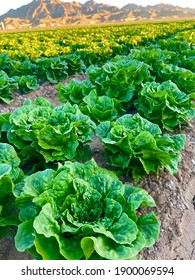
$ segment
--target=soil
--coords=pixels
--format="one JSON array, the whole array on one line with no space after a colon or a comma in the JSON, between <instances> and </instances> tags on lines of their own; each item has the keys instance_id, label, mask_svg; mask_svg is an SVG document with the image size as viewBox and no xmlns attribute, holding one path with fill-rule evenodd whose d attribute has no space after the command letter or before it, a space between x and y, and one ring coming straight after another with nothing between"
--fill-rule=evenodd
<instances>
[{"instance_id":1,"label":"soil","mask_svg":"<svg viewBox=\"0 0 195 280\"><path fill-rule=\"evenodd\" d=\"M161 231L159 240L151 248L143 250L140 255L140 258L144 260L195 260L195 119L193 119L188 126L184 126L181 131L187 138L184 149L181 152L181 157L182 159L179 165L179 170L177 174L171 176L168 172L163 171L159 174L158 178L154 175L147 176L140 181L138 186L147 190L156 202L156 208L152 209L158 217L161 223ZM52 85L49 83L44 83L39 89L26 95L22 95L16 92L16 96L14 100L10 105L0 104L0 113L10 112L23 104L24 100L29 98L33 100L38 96L42 96L46 98L53 104L57 106L62 103L58 101L57 96L56 85ZM17 252L14 246L14 241L13 237L9 239L0 239L0 260L25 260L32 259L32 257L26 253L21 253ZM105 161L101 154L104 148L96 136L94 137L90 145L93 152L93 156L100 166L106 167ZM82 75L75 75L65 81L64 84L68 84L71 79L83 80L86 76Z\"/></svg>"}]
</instances>

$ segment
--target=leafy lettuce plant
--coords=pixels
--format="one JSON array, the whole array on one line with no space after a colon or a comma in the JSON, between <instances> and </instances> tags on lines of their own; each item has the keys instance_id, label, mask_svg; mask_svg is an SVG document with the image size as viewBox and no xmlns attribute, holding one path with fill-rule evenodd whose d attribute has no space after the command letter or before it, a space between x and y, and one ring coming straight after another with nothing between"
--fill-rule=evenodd
<instances>
[{"instance_id":1,"label":"leafy lettuce plant","mask_svg":"<svg viewBox=\"0 0 195 280\"><path fill-rule=\"evenodd\" d=\"M13 144L17 149L23 165L32 168L33 164L40 163L40 164L57 161L72 160L84 156L88 149L85 144L90 141L94 133L95 125L88 116L84 115L79 109L77 105L71 105L67 103L64 105L54 108L52 104L44 98L38 97L33 102L29 100L25 101L23 106L18 108L9 115L9 122L2 125L2 135L7 134L7 141Z\"/></svg>"},{"instance_id":2,"label":"leafy lettuce plant","mask_svg":"<svg viewBox=\"0 0 195 280\"><path fill-rule=\"evenodd\" d=\"M64 103L68 102L72 104L78 104L78 105L82 102L84 97L88 95L94 87L95 86L92 86L88 79L86 79L82 81L81 82L73 79L73 80L70 81L69 85L58 84L55 89L59 92L58 97L59 101L63 102Z\"/></svg>"},{"instance_id":3,"label":"leafy lettuce plant","mask_svg":"<svg viewBox=\"0 0 195 280\"><path fill-rule=\"evenodd\" d=\"M4 52L0 52L0 70L4 70L5 71L6 70L10 60L10 58L8 54L9 53Z\"/></svg>"},{"instance_id":4,"label":"leafy lettuce plant","mask_svg":"<svg viewBox=\"0 0 195 280\"><path fill-rule=\"evenodd\" d=\"M113 98L127 106L125 107L130 107L132 101L134 97L141 88L142 83L149 81L153 79L150 74L148 65L135 59L131 59L127 56L125 57L119 57L112 61L107 62L101 67L96 66L92 65L88 68L86 72L89 76L89 79L92 85L96 87L98 94L101 93L100 95L105 95L111 98Z\"/></svg>"},{"instance_id":5,"label":"leafy lettuce plant","mask_svg":"<svg viewBox=\"0 0 195 280\"><path fill-rule=\"evenodd\" d=\"M0 100L8 104L9 104L14 97L13 93L12 93L11 89L17 89L18 87L18 85L14 78L10 78L2 69L0 72Z\"/></svg>"},{"instance_id":6,"label":"leafy lettuce plant","mask_svg":"<svg viewBox=\"0 0 195 280\"><path fill-rule=\"evenodd\" d=\"M98 93L94 85L93 87L87 78L85 81L79 82L75 80L71 80L70 85L66 86L59 84L56 88L59 93L58 96L59 101L64 102L69 102L72 104L78 104L79 108L84 114L89 116L95 123L99 123L102 121L111 120L115 119L122 110L120 102L116 99L108 97L107 95L102 95Z\"/></svg>"},{"instance_id":7,"label":"leafy lettuce plant","mask_svg":"<svg viewBox=\"0 0 195 280\"><path fill-rule=\"evenodd\" d=\"M18 225L19 221L16 208L15 202L15 198L13 195L12 191L14 184L21 180L23 173L19 167L20 161L14 148L10 145L6 143L0 143L0 238L4 237L8 237L13 227Z\"/></svg>"},{"instance_id":8,"label":"leafy lettuce plant","mask_svg":"<svg viewBox=\"0 0 195 280\"><path fill-rule=\"evenodd\" d=\"M140 115L144 116L146 118L151 121L168 130L172 131L177 128L177 129L183 124L188 124L188 119L195 117L195 107L193 101L195 97L195 93L187 94L179 90L176 84L170 81L166 81L161 84L154 82L144 84L143 88L138 94L138 99L134 103Z\"/></svg>"},{"instance_id":9,"label":"leafy lettuce plant","mask_svg":"<svg viewBox=\"0 0 195 280\"><path fill-rule=\"evenodd\" d=\"M91 117L97 121L108 120L113 120L118 114L124 113L127 109L131 107L133 99L137 93L137 91L141 89L141 84L146 81L153 80L148 69L150 67L137 60L130 59L129 57L118 57L114 60L106 63L101 67L91 65L86 72L88 74L89 78L81 82L72 80L68 86L66 86L59 84L56 88L59 93L57 98L62 102L69 102L72 104L78 104L81 110L89 113Z\"/></svg>"},{"instance_id":10,"label":"leafy lettuce plant","mask_svg":"<svg viewBox=\"0 0 195 280\"><path fill-rule=\"evenodd\" d=\"M14 192L19 210L19 217L21 221L15 239L15 244L18 251L23 251L27 250L33 254L36 258L45 260L56 259L109 259L114 260L135 258L143 248L152 246L158 238L160 225L158 220L153 211L146 214L137 214L136 210L142 207L154 207L155 203L153 199L145 190L124 184L120 181L114 173L105 169L100 168L93 159L84 164L68 161L63 165L59 165L58 170L48 169L33 174L27 177L20 183L15 185Z\"/></svg>"},{"instance_id":11,"label":"leafy lettuce plant","mask_svg":"<svg viewBox=\"0 0 195 280\"><path fill-rule=\"evenodd\" d=\"M163 82L162 81L170 80L176 84L180 90L188 94L191 93L195 92L195 73L191 72L191 71L184 68L179 67L171 64L167 64L163 63L162 63L160 68L159 66L159 70L157 73L157 81Z\"/></svg>"},{"instance_id":12,"label":"leafy lettuce plant","mask_svg":"<svg viewBox=\"0 0 195 280\"><path fill-rule=\"evenodd\" d=\"M189 70L192 72L195 72L195 49L191 49L193 50L186 50L182 51L182 57L183 59L181 61L181 67Z\"/></svg>"},{"instance_id":13,"label":"leafy lettuce plant","mask_svg":"<svg viewBox=\"0 0 195 280\"><path fill-rule=\"evenodd\" d=\"M127 175L131 172L136 183L138 182L140 178L152 172L157 174L161 169L166 168L172 175L178 171L177 166L181 159L179 155L180 150L183 148L185 140L185 135L181 134L171 136L167 134L162 134L162 133L158 125L151 122L145 119L138 114L133 115L126 114L119 118L114 122L106 121L98 125L96 129L96 133L104 144L106 149L106 155L110 165L127 174Z\"/></svg>"},{"instance_id":14,"label":"leafy lettuce plant","mask_svg":"<svg viewBox=\"0 0 195 280\"><path fill-rule=\"evenodd\" d=\"M13 77L18 84L19 91L20 89L21 91L21 92L25 94L29 93L29 91L38 89L37 77L34 75L25 75L27 76L21 75L23 76L15 76Z\"/></svg>"},{"instance_id":15,"label":"leafy lettuce plant","mask_svg":"<svg viewBox=\"0 0 195 280\"><path fill-rule=\"evenodd\" d=\"M26 56L26 60L22 61L13 59L9 59L9 63L7 65L6 71L10 77L15 76L32 76L36 70L36 65L30 61L31 60L27 57Z\"/></svg>"},{"instance_id":16,"label":"leafy lettuce plant","mask_svg":"<svg viewBox=\"0 0 195 280\"><path fill-rule=\"evenodd\" d=\"M69 76L72 75L79 73L84 73L86 69L85 63L84 62L78 54L72 53L73 54L60 55L59 57L62 63L63 61L67 63L68 69L67 71Z\"/></svg>"},{"instance_id":17,"label":"leafy lettuce plant","mask_svg":"<svg viewBox=\"0 0 195 280\"><path fill-rule=\"evenodd\" d=\"M60 57L49 57L51 58L45 57L41 57L43 58L38 58L35 62L36 66L36 70L35 73L42 83L46 81L48 81L54 84L58 82L62 81L68 77L67 68L68 70L67 62L65 61L61 61Z\"/></svg>"},{"instance_id":18,"label":"leafy lettuce plant","mask_svg":"<svg viewBox=\"0 0 195 280\"><path fill-rule=\"evenodd\" d=\"M160 66L162 63L167 64L178 64L180 60L180 57L173 51L164 50L160 49L158 45L151 45L147 47L140 46L136 48L132 49L129 55L130 59L135 59L143 62L150 66L149 67L149 68L152 74L155 76L158 71Z\"/></svg>"},{"instance_id":19,"label":"leafy lettuce plant","mask_svg":"<svg viewBox=\"0 0 195 280\"><path fill-rule=\"evenodd\" d=\"M83 102L79 105L80 110L85 114L89 116L93 120L97 123L100 123L101 121L114 120L118 116L118 112L116 108L117 106L117 102L115 103L114 99L111 98L105 95L101 96L98 96L97 92L94 88L88 95L83 98Z\"/></svg>"}]
</instances>

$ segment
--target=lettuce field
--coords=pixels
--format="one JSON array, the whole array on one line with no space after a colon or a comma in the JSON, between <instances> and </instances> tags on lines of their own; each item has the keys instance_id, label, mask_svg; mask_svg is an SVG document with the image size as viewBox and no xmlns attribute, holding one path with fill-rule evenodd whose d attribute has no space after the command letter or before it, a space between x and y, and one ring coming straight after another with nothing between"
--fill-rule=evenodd
<instances>
[{"instance_id":1,"label":"lettuce field","mask_svg":"<svg viewBox=\"0 0 195 280\"><path fill-rule=\"evenodd\" d=\"M77 260L195 259L195 179L195 120L195 21L178 21L95 26L73 28L0 33L0 259Z\"/></svg>"}]
</instances>

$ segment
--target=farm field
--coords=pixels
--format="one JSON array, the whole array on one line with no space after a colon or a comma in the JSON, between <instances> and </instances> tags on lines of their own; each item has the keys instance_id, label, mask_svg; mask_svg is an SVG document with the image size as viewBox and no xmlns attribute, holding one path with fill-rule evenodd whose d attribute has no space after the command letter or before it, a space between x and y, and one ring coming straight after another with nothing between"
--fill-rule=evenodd
<instances>
[{"instance_id":1,"label":"farm field","mask_svg":"<svg viewBox=\"0 0 195 280\"><path fill-rule=\"evenodd\" d=\"M195 180L195 111L194 107L195 91L195 21L166 22L72 28L64 29L0 33L0 147L2 151L0 161L0 185L3 191L0 195L0 259L32 259L27 250L37 259L130 259L138 256L142 259L195 259L195 194L194 190ZM68 246L69 240L74 240L74 246L79 249L74 256L69 253ZM112 194L112 186L118 194L104 199L103 184ZM49 187L45 181L51 176L60 180ZM59 253L50 248L46 250L47 239L51 241L54 248L59 247ZM44 222L53 229L48 235L40 224ZM69 179L58 179L61 173L70 171ZM87 173L94 171L90 185ZM118 216L111 216L111 209L115 209ZM92 157L104 171L93 164ZM102 204L107 209L104 214L100 209ZM125 228L121 227L122 220L127 224ZM42 185L37 185L37 178L42 181ZM117 246L120 246L121 253L117 254ZM98 177L99 187L94 183ZM70 185L63 186L63 180ZM90 201L83 199L86 195ZM81 211L84 206L87 212ZM21 232L27 232L26 237ZM92 205L96 203L96 210Z\"/></svg>"}]
</instances>

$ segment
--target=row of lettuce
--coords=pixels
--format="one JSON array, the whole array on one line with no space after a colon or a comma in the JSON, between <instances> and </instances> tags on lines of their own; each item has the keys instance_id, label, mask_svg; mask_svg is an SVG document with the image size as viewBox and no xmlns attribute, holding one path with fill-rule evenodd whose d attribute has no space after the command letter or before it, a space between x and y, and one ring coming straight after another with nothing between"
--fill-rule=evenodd
<instances>
[{"instance_id":1,"label":"row of lettuce","mask_svg":"<svg viewBox=\"0 0 195 280\"><path fill-rule=\"evenodd\" d=\"M14 91L17 90L26 95L29 91L38 89L39 85L47 81L53 84L64 81L69 76L76 74L91 73L91 80L92 78L92 70L94 73L104 64L105 72L111 71L109 75L116 74L111 80L122 78L122 82L126 79L125 74L120 70L123 66L119 64L124 63L123 72L126 67L128 72L132 66L132 69L137 68L136 72L144 73L143 82L152 81L161 82L169 79L176 83L179 88L185 92L190 93L195 91L194 80L195 65L194 61L195 51L194 46L191 46L186 42L175 41L174 44L171 39L168 41L159 41L155 44L150 45L145 47L141 46L131 49L128 55L117 55L103 64L103 61L93 64L88 67L84 60L77 54L63 55L56 57L45 57L39 58L32 62L27 58L21 61L19 60L11 59L8 53L0 53L0 100L6 103L10 103L14 98ZM110 67L116 67L118 69L108 69L110 61ZM131 90L135 92L139 90L140 88ZM171 46L170 48L175 50L169 50L169 43ZM133 80L134 76L132 76L130 82ZM144 62L144 65L143 65L139 62ZM145 68L140 70L139 67Z\"/></svg>"},{"instance_id":2,"label":"row of lettuce","mask_svg":"<svg viewBox=\"0 0 195 280\"><path fill-rule=\"evenodd\" d=\"M33 63L29 58L27 58L21 61L19 60L11 59L8 53L0 53L0 100L4 102L9 104L14 98L14 91L17 90L22 94L26 94L33 90L39 89L39 85L47 81L53 84L57 83L66 79L67 77L77 73L84 73L86 67L82 59L76 54L64 55L57 57L44 57L36 59Z\"/></svg>"},{"instance_id":3,"label":"row of lettuce","mask_svg":"<svg viewBox=\"0 0 195 280\"><path fill-rule=\"evenodd\" d=\"M14 97L14 92L18 91L25 94L32 90L38 89L39 85L47 81L54 84L62 81L67 77L76 74L84 74L90 65L101 66L117 56L125 56L130 55L130 59L136 59L144 62L149 65L150 74L155 76L157 72L163 72L158 74L164 77L157 77L160 82L167 75L171 76L169 72L175 72L176 77L178 73L187 70L185 74L179 73L182 77L180 85L182 88L183 80L187 76L190 84L188 92L194 92L191 88L191 84L195 82L193 74L195 70L194 60L195 50L194 51L193 21L185 21L183 22L161 23L117 26L82 28L45 31L35 31L20 33L5 33L1 34L3 40L0 43L0 100L9 104ZM42 54L42 48L44 44L48 47L55 49L55 53ZM65 52L66 46L71 48L70 52ZM93 45L93 43L101 44L101 48ZM34 45L29 45L28 42L34 42ZM187 81L183 87L186 89ZM62 50L58 48L60 43ZM36 55L32 55L36 49ZM14 48L17 53L13 53Z\"/></svg>"},{"instance_id":4,"label":"row of lettuce","mask_svg":"<svg viewBox=\"0 0 195 280\"><path fill-rule=\"evenodd\" d=\"M41 57L55 57L60 55L77 53L86 63L91 64L110 58L118 54L127 54L131 48L140 45L144 46L159 39L166 39L172 36L174 40L186 41L190 44L194 44L194 39L193 35L194 29L194 20L185 20L187 21L158 22L138 23L110 25L63 28L64 29L38 30L32 30L20 32L1 33L0 48L0 53L7 52L12 59L23 59L27 56L33 61Z\"/></svg>"},{"instance_id":5,"label":"row of lettuce","mask_svg":"<svg viewBox=\"0 0 195 280\"><path fill-rule=\"evenodd\" d=\"M16 77L34 77L41 82L48 81L56 83L75 73L87 73L87 78L81 82L73 80L65 87L62 83L57 86L59 100L65 104L55 107L46 99L39 97L32 101L27 99L23 105L12 112L0 115L0 237L8 237L14 233L15 246L19 252L28 251L37 259L136 259L142 249L150 247L158 240L160 231L160 222L151 208L156 206L153 198L143 189L125 184L119 179L121 175L133 177L135 186L143 176L153 173L158 174L163 168L172 174L178 172L178 165L181 160L180 153L185 143L185 134L173 134L195 116L194 101L195 94L194 53L194 46L181 40L159 39L141 46L130 49L127 54L121 53L105 62L97 60L96 64L88 65L82 57L77 54L63 55L56 57L38 58L33 62L28 59L19 61L12 60L8 54L1 54L1 71L7 80L17 84ZM107 168L100 168L93 158L90 144L94 136L98 137L104 146ZM3 102L10 102L4 95Z\"/></svg>"}]
</instances>

